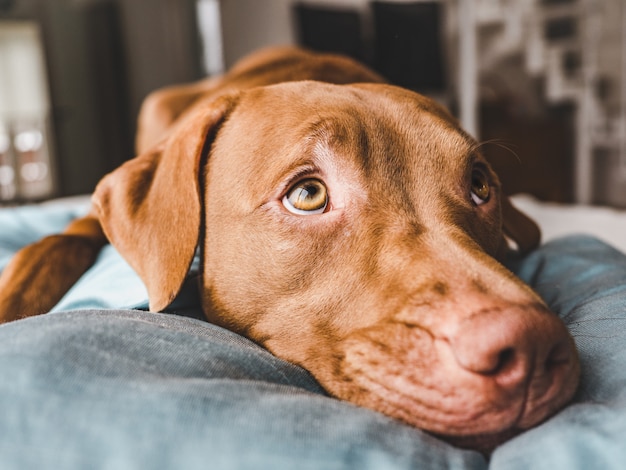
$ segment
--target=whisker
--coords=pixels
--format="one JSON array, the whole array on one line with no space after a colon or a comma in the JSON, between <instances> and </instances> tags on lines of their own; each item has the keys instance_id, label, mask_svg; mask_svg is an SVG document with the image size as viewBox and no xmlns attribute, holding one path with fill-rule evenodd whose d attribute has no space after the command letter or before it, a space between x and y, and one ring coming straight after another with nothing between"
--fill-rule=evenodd
<instances>
[{"instance_id":1,"label":"whisker","mask_svg":"<svg viewBox=\"0 0 626 470\"><path fill-rule=\"evenodd\" d=\"M480 142L477 142L471 151L476 151L485 146L490 145L494 145L499 147L507 151L514 156L518 163L521 163L522 161L516 151L511 148L511 144L507 144L505 141L498 139L491 139Z\"/></svg>"}]
</instances>

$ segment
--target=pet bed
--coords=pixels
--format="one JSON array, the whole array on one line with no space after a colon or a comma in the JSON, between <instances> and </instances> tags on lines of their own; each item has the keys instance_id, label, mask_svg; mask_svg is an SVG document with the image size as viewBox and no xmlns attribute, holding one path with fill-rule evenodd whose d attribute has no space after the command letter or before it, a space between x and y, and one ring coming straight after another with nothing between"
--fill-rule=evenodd
<instances>
[{"instance_id":1,"label":"pet bed","mask_svg":"<svg viewBox=\"0 0 626 470\"><path fill-rule=\"evenodd\" d=\"M241 336L194 318L199 315L197 297L191 281L168 313L155 314L142 311L147 305L146 291L137 277L111 246L104 248L95 264L55 308L55 313L0 326L0 469L60 468L169 469L419 469L623 469L626 462L626 272L626 213L593 207L549 205L527 197L517 197L515 203L541 224L548 242L524 259L510 259L510 268L533 287L564 320L575 339L581 357L582 381L573 403L541 425L501 445L488 459L476 452L455 448L421 431L376 413L329 397L305 370L280 360ZM0 270L20 246L63 228L68 221L86 211L86 201L82 199L0 210ZM596 236L565 236L581 232Z\"/></svg>"}]
</instances>

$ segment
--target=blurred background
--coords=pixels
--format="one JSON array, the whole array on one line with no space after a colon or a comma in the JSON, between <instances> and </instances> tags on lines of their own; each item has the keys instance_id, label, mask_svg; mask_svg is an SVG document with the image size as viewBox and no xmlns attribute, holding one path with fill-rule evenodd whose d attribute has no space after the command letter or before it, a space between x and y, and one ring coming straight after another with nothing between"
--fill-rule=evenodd
<instances>
[{"instance_id":1,"label":"blurred background","mask_svg":"<svg viewBox=\"0 0 626 470\"><path fill-rule=\"evenodd\" d=\"M0 0L0 204L25 202L91 192L101 176L133 156L135 121L142 98L156 88L221 73L247 52L270 44L300 44L314 49L344 53L364 61L394 83L428 94L447 105L478 140L486 142L482 149L499 172L507 193L525 192L547 201L590 203L626 207L626 2L622 0L442 0L436 1L306 0Z\"/></svg>"}]
</instances>

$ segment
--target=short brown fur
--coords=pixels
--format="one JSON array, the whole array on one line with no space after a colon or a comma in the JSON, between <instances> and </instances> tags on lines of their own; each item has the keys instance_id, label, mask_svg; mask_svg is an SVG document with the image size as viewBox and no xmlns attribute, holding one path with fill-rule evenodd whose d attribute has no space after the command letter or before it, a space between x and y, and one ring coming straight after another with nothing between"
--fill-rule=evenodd
<instances>
[{"instance_id":1,"label":"short brown fur","mask_svg":"<svg viewBox=\"0 0 626 470\"><path fill-rule=\"evenodd\" d=\"M273 48L245 58L225 76L157 91L147 98L140 115L136 157L105 177L95 190L91 214L75 221L62 233L21 249L0 277L0 323L47 312L93 262L102 245L110 241L146 283L151 311L164 310L178 294L198 245L201 249L201 296L206 319L245 335L279 356L307 368L331 394L378 411L441 436L453 443L485 451L549 417L567 403L577 387L579 368L575 348L563 324L530 289L497 262L508 252L507 234L524 253L539 245L539 229L501 194L499 181L471 139L443 108L428 98L384 83L378 75L350 59L287 48ZM324 214L291 214L282 196L304 177L318 179L328 188L329 202ZM472 184L475 173L487 181L489 194L477 200Z\"/></svg>"}]
</instances>

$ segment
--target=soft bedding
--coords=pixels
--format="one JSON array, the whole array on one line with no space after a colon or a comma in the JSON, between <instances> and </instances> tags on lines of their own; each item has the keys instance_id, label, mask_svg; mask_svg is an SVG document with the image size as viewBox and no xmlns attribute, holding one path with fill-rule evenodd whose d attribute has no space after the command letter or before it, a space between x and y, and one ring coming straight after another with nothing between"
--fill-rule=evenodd
<instances>
[{"instance_id":1,"label":"soft bedding","mask_svg":"<svg viewBox=\"0 0 626 470\"><path fill-rule=\"evenodd\" d=\"M97 262L59 304L53 313L0 326L0 468L16 469L43 468L137 468L366 469L566 469L625 468L626 459L626 255L593 237L576 236L554 239L523 259L510 259L510 268L536 289L565 322L575 338L581 356L582 383L573 403L543 424L498 447L489 460L475 452L455 448L427 434L379 414L328 397L307 372L277 358L238 335L193 318L199 313L192 281L172 307L173 313L154 314L132 309L148 305L144 286L111 246L103 250ZM35 206L0 210L0 270L20 245L61 229L68 220L85 210L83 204Z\"/></svg>"},{"instance_id":2,"label":"soft bedding","mask_svg":"<svg viewBox=\"0 0 626 470\"><path fill-rule=\"evenodd\" d=\"M556 239L573 233L590 235L601 240L626 253L626 211L608 207L576 204L566 204L540 201L532 196L525 194L513 196L513 201L517 207L540 224L542 232L542 238L544 242Z\"/></svg>"}]
</instances>

